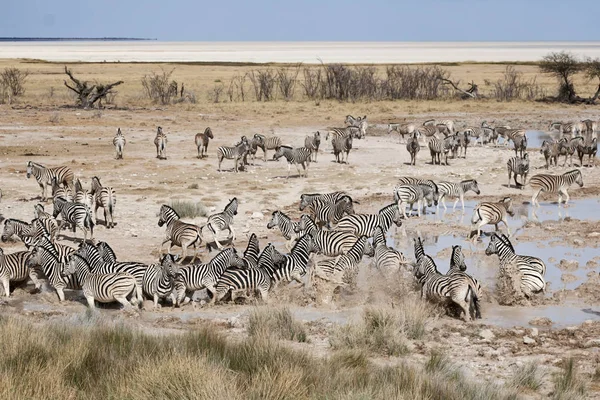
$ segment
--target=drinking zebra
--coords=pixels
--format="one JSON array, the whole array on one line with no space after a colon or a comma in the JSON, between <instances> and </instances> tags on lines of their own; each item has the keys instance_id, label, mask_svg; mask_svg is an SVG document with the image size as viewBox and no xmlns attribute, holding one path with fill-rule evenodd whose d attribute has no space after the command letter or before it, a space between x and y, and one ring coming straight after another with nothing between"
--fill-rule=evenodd
<instances>
[{"instance_id":1,"label":"drinking zebra","mask_svg":"<svg viewBox=\"0 0 600 400\"><path fill-rule=\"evenodd\" d=\"M364 254L370 257L374 257L374 251L373 247L368 241L366 236L362 236L357 239L355 238L353 245L346 253L334 259L325 260L317 262L313 271L315 276L340 286L351 285L355 284L358 273L358 266Z\"/></svg>"},{"instance_id":2,"label":"drinking zebra","mask_svg":"<svg viewBox=\"0 0 600 400\"><path fill-rule=\"evenodd\" d=\"M333 192L322 194L318 193L308 194L302 194L299 207L299 210L302 211L307 207L311 205L314 200L319 199L330 204L334 204L339 201L342 197L347 196L347 193L342 191ZM357 204L359 202L353 201Z\"/></svg>"},{"instance_id":3,"label":"drinking zebra","mask_svg":"<svg viewBox=\"0 0 600 400\"><path fill-rule=\"evenodd\" d=\"M397 179L400 185L425 185L430 186L433 191L435 199L439 200L439 189L437 185L433 180L425 179L418 178L409 176L403 176Z\"/></svg>"},{"instance_id":4,"label":"drinking zebra","mask_svg":"<svg viewBox=\"0 0 600 400\"><path fill-rule=\"evenodd\" d=\"M529 158L528 153L524 153L523 157L512 157L507 161L508 181L508 187L511 187L511 174L514 178L515 186L522 189L526 185L527 176L529 173ZM517 179L517 175L521 175L523 184L518 183Z\"/></svg>"},{"instance_id":5,"label":"drinking zebra","mask_svg":"<svg viewBox=\"0 0 600 400\"><path fill-rule=\"evenodd\" d=\"M583 159L584 155L588 155L588 166L593 168L594 164L591 158L595 158L597 153L597 138L595 137L590 141L586 142L577 147L578 156L580 161L580 166L583 167Z\"/></svg>"},{"instance_id":6,"label":"drinking zebra","mask_svg":"<svg viewBox=\"0 0 600 400\"><path fill-rule=\"evenodd\" d=\"M484 254L488 255L497 254L499 258L501 271L505 269L509 266L514 266L520 273L520 283L521 291L529 298L535 293L542 291L544 293L546 284L544 278L546 267L543 261L537 257L529 256L516 255L514 248L508 238L504 235L500 235L492 234L489 244Z\"/></svg>"},{"instance_id":7,"label":"drinking zebra","mask_svg":"<svg viewBox=\"0 0 600 400\"><path fill-rule=\"evenodd\" d=\"M476 238L479 238L481 233L481 229L484 225L491 224L495 225L495 229L497 232L499 223L503 222L506 227L507 231L510 237L510 230L507 221L507 215L514 216L514 213L512 207L512 199L509 197L504 197L500 202L481 202L475 207L471 221L472 224L480 223L477 228Z\"/></svg>"},{"instance_id":8,"label":"drinking zebra","mask_svg":"<svg viewBox=\"0 0 600 400\"><path fill-rule=\"evenodd\" d=\"M368 126L367 118L366 114L363 118L359 117L356 119L350 115L347 115L345 120L345 124L350 126L359 128L360 135L356 139L360 139L365 136L366 136L366 130Z\"/></svg>"},{"instance_id":9,"label":"drinking zebra","mask_svg":"<svg viewBox=\"0 0 600 400\"><path fill-rule=\"evenodd\" d=\"M406 145L407 150L409 153L411 157L410 165L416 165L416 156L417 154L420 150L420 145L418 141L418 131L415 131L409 139Z\"/></svg>"},{"instance_id":10,"label":"drinking zebra","mask_svg":"<svg viewBox=\"0 0 600 400\"><path fill-rule=\"evenodd\" d=\"M40 164L29 161L27 165L27 178L29 178L33 175L42 190L41 200L46 201L46 187L52 184L52 178L56 178L57 183L61 184L65 187L69 188L73 188L73 183L74 175L70 167L62 166L51 168L47 168Z\"/></svg>"},{"instance_id":11,"label":"drinking zebra","mask_svg":"<svg viewBox=\"0 0 600 400\"><path fill-rule=\"evenodd\" d=\"M305 142L304 147L308 149L312 152L313 157L311 159L312 162L317 162L317 156L321 140L320 132L318 131L311 136L310 135L305 137Z\"/></svg>"},{"instance_id":12,"label":"drinking zebra","mask_svg":"<svg viewBox=\"0 0 600 400\"><path fill-rule=\"evenodd\" d=\"M21 282L29 278L33 281L37 288L38 285L37 278L33 271L28 268L27 261L30 256L30 251L25 251L17 252L10 254L5 254L3 249L0 247L0 281L3 287L5 297L10 297L10 282Z\"/></svg>"},{"instance_id":13,"label":"drinking zebra","mask_svg":"<svg viewBox=\"0 0 600 400\"><path fill-rule=\"evenodd\" d=\"M402 214L405 219L407 219L406 208L410 207L409 217L412 213L413 204L417 202L417 210L419 218L423 209L424 210L426 206L438 205L438 200L434 193L433 189L427 185L410 184L406 185L399 185L394 188L394 199L402 210Z\"/></svg>"},{"instance_id":14,"label":"drinking zebra","mask_svg":"<svg viewBox=\"0 0 600 400\"><path fill-rule=\"evenodd\" d=\"M557 141L551 140L544 140L540 149L540 153L544 156L546 164L544 169L548 169L550 165L554 164L556 167L559 153L559 145Z\"/></svg>"},{"instance_id":15,"label":"drinking zebra","mask_svg":"<svg viewBox=\"0 0 600 400\"><path fill-rule=\"evenodd\" d=\"M103 208L105 224L107 229L114 228L115 225L114 220L114 210L117 200L115 191L112 187L102 186L100 180L96 175L92 179L91 189L90 194L94 196L94 217L97 222L97 210L101 207Z\"/></svg>"},{"instance_id":16,"label":"drinking zebra","mask_svg":"<svg viewBox=\"0 0 600 400\"><path fill-rule=\"evenodd\" d=\"M463 212L465 208L464 203L464 197L465 193L472 191L478 195L480 194L477 181L473 179L468 180L464 180L459 183L444 181L437 183L439 191L439 199L437 207L439 208L439 202L441 202L445 210L447 209L445 202L446 197L450 199L454 198L455 200L453 207L453 211L455 209L458 202L460 200L462 207Z\"/></svg>"},{"instance_id":17,"label":"drinking zebra","mask_svg":"<svg viewBox=\"0 0 600 400\"><path fill-rule=\"evenodd\" d=\"M402 224L402 214L399 209L397 203L393 203L379 210L378 214L359 214L347 215L342 218L336 226L336 230L352 232L356 237L363 236L372 237L375 229L380 225L386 233L387 231L393 223L399 228Z\"/></svg>"},{"instance_id":18,"label":"drinking zebra","mask_svg":"<svg viewBox=\"0 0 600 400\"><path fill-rule=\"evenodd\" d=\"M94 225L91 214L91 211L86 205L69 202L62 198L56 198L54 201L53 217L56 218L60 213L61 219L57 232L57 237L60 233L60 231L65 223L71 224L74 234L77 226L84 232L84 243L87 239L87 233L90 232L90 239L93 240L93 229Z\"/></svg>"},{"instance_id":19,"label":"drinking zebra","mask_svg":"<svg viewBox=\"0 0 600 400\"><path fill-rule=\"evenodd\" d=\"M143 285L142 289L144 294L152 298L155 310L159 308L159 299L170 297L172 302L173 308L176 304L176 296L174 292L174 280L180 270L176 263L177 257L170 254L167 254L162 257L160 264L150 264L147 268L143 278Z\"/></svg>"},{"instance_id":20,"label":"drinking zebra","mask_svg":"<svg viewBox=\"0 0 600 400\"><path fill-rule=\"evenodd\" d=\"M280 211L273 211L271 220L267 223L267 228L271 229L277 226L280 230L285 239L289 241L285 245L289 252L293 246L294 242L298 239L297 228L298 223L291 220L287 215Z\"/></svg>"},{"instance_id":21,"label":"drinking zebra","mask_svg":"<svg viewBox=\"0 0 600 400\"><path fill-rule=\"evenodd\" d=\"M353 200L349 195L345 195L338 198L335 203L322 199L315 199L308 208L308 212L319 227L326 225L330 228L338 223L344 214L354 215Z\"/></svg>"},{"instance_id":22,"label":"drinking zebra","mask_svg":"<svg viewBox=\"0 0 600 400\"><path fill-rule=\"evenodd\" d=\"M295 148L288 146L280 146L278 150L275 153L273 157L274 160L279 160L282 156L287 160L288 166L288 173L286 179L289 179L290 172L292 164L295 165L298 171L298 176L301 177L302 175L299 169L298 164L300 164L303 168L305 177L308 177L308 168L310 163L311 157L311 150L305 147Z\"/></svg>"},{"instance_id":23,"label":"drinking zebra","mask_svg":"<svg viewBox=\"0 0 600 400\"><path fill-rule=\"evenodd\" d=\"M167 159L166 152L166 146L168 141L165 133L163 133L162 127L159 126L157 129L157 133L154 140L154 143L156 147L157 155L156 157L159 159Z\"/></svg>"},{"instance_id":24,"label":"drinking zebra","mask_svg":"<svg viewBox=\"0 0 600 400\"><path fill-rule=\"evenodd\" d=\"M353 140L351 136L346 137L333 137L332 142L333 152L337 163L344 163L344 157L343 153L347 154L346 155L346 164L349 164L348 158L350 150L352 149L352 142Z\"/></svg>"},{"instance_id":25,"label":"drinking zebra","mask_svg":"<svg viewBox=\"0 0 600 400\"><path fill-rule=\"evenodd\" d=\"M234 146L223 146L219 147L217 151L218 165L218 171L221 172L221 164L224 159L229 159L234 160L234 169L237 174L239 162L244 160L245 157L249 150L249 144L246 136L242 136L240 143L239 143Z\"/></svg>"},{"instance_id":26,"label":"drinking zebra","mask_svg":"<svg viewBox=\"0 0 600 400\"><path fill-rule=\"evenodd\" d=\"M203 264L193 264L180 269L175 279L176 303L180 305L186 304L192 300L193 293L197 290L206 289L212 295L211 304L216 300L216 286L219 279L228 267L244 268L245 264L243 259L239 256L234 248L227 248L218 253L210 262Z\"/></svg>"},{"instance_id":27,"label":"drinking zebra","mask_svg":"<svg viewBox=\"0 0 600 400\"><path fill-rule=\"evenodd\" d=\"M197 148L197 154L198 152L197 158L203 158L207 155L207 151L209 140L214 138L211 128L207 127L203 133L197 133L195 136L195 144Z\"/></svg>"},{"instance_id":28,"label":"drinking zebra","mask_svg":"<svg viewBox=\"0 0 600 400\"><path fill-rule=\"evenodd\" d=\"M296 233L303 232L310 235L320 249L322 254L329 257L335 257L347 253L350 249L356 240L356 238L352 233L343 231L320 231L314 221L307 215L303 214L296 228Z\"/></svg>"},{"instance_id":29,"label":"drinking zebra","mask_svg":"<svg viewBox=\"0 0 600 400\"><path fill-rule=\"evenodd\" d=\"M214 214L208 217L206 224L201 228L201 232L204 227L206 227L211 231L214 237L214 240L220 250L224 248L223 247L217 238L218 238L218 232L228 229L228 239L230 236L233 242L236 238L235 232L232 227L233 221L233 217L237 215L238 201L236 197L232 198L222 212Z\"/></svg>"},{"instance_id":30,"label":"drinking zebra","mask_svg":"<svg viewBox=\"0 0 600 400\"><path fill-rule=\"evenodd\" d=\"M162 254L162 249L165 243L170 242L166 253L170 254L171 248L173 245L182 247L182 256L179 260L180 264L187 256L187 249L190 245L194 247L192 262L196 261L198 249L202 241L201 228L194 224L182 222L176 211L172 208L166 205L162 205L159 212L158 226L161 227L166 224L165 238L159 248L159 254Z\"/></svg>"},{"instance_id":31,"label":"drinking zebra","mask_svg":"<svg viewBox=\"0 0 600 400\"><path fill-rule=\"evenodd\" d=\"M123 154L124 148L126 144L126 140L123 134L122 133L120 128L118 128L117 132L113 139L113 145L115 148L115 159L123 159Z\"/></svg>"},{"instance_id":32,"label":"drinking zebra","mask_svg":"<svg viewBox=\"0 0 600 400\"><path fill-rule=\"evenodd\" d=\"M377 227L373 233L374 259L375 267L382 271L397 271L401 265L406 265L408 262L403 253L387 246L385 238L385 233L381 227Z\"/></svg>"},{"instance_id":33,"label":"drinking zebra","mask_svg":"<svg viewBox=\"0 0 600 400\"><path fill-rule=\"evenodd\" d=\"M576 169L562 174L563 175L540 174L532 176L528 183L534 190L531 203L534 206L539 206L538 197L542 192L551 193L558 193L558 206L562 201L564 195L565 198L565 205L566 207L570 198L567 190L573 183L577 183L581 188L584 185L581 172L577 169Z\"/></svg>"},{"instance_id":34,"label":"drinking zebra","mask_svg":"<svg viewBox=\"0 0 600 400\"><path fill-rule=\"evenodd\" d=\"M388 136L393 131L398 132L399 136L399 141L401 144L404 139L405 135L409 135L409 138L413 136L417 129L416 125L412 123L389 123L387 129Z\"/></svg>"}]
</instances>

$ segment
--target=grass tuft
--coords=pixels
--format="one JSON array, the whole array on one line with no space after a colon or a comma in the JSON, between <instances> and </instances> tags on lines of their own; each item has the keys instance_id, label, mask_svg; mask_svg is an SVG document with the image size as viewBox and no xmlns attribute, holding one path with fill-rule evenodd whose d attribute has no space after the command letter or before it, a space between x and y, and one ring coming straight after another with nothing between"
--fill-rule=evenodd
<instances>
[{"instance_id":1,"label":"grass tuft","mask_svg":"<svg viewBox=\"0 0 600 400\"><path fill-rule=\"evenodd\" d=\"M180 200L173 200L170 205L178 214L182 218L189 218L204 217L208 216L208 210L203 204L199 202L195 203L190 201Z\"/></svg>"},{"instance_id":2,"label":"grass tuft","mask_svg":"<svg viewBox=\"0 0 600 400\"><path fill-rule=\"evenodd\" d=\"M270 308L263 307L256 308L250 313L248 327L248 332L251 337L266 338L272 338L302 342L307 342L307 333L304 325L296 320L288 308Z\"/></svg>"},{"instance_id":3,"label":"grass tuft","mask_svg":"<svg viewBox=\"0 0 600 400\"><path fill-rule=\"evenodd\" d=\"M540 369L538 365L535 361L532 361L519 367L515 368L514 374L512 380L512 386L518 389L526 389L536 391L542 386L542 381L545 374Z\"/></svg>"},{"instance_id":4,"label":"grass tuft","mask_svg":"<svg viewBox=\"0 0 600 400\"><path fill-rule=\"evenodd\" d=\"M576 399L581 399L587 390L586 383L581 377L576 365L574 359L570 358L563 361L562 371L554 375L554 388L553 399L559 400Z\"/></svg>"}]
</instances>

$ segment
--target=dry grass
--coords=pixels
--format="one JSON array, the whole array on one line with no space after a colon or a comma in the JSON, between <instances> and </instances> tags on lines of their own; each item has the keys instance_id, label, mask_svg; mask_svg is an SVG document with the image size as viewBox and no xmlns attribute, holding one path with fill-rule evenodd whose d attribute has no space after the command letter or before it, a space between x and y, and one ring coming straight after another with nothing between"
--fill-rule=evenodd
<instances>
[{"instance_id":1,"label":"dry grass","mask_svg":"<svg viewBox=\"0 0 600 400\"><path fill-rule=\"evenodd\" d=\"M542 383L545 373L541 371L537 362L532 361L519 367L515 368L514 373L512 380L512 385L519 390L526 389L526 390L537 391L542 385Z\"/></svg>"},{"instance_id":2,"label":"dry grass","mask_svg":"<svg viewBox=\"0 0 600 400\"><path fill-rule=\"evenodd\" d=\"M554 392L552 396L553 399L559 400L582 399L587 390L587 384L581 376L578 370L574 359L570 358L563 361L562 370L554 375Z\"/></svg>"},{"instance_id":3,"label":"dry grass","mask_svg":"<svg viewBox=\"0 0 600 400\"><path fill-rule=\"evenodd\" d=\"M307 333L303 324L295 319L288 307L278 308L274 308L260 307L255 309L250 313L248 325L248 332L251 337L264 338L271 338L303 342L307 342Z\"/></svg>"}]
</instances>

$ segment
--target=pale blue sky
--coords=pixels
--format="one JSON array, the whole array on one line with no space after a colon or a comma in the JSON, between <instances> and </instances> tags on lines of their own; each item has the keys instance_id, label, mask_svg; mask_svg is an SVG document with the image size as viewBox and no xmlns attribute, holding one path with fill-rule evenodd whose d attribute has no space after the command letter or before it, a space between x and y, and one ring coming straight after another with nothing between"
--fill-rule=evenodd
<instances>
[{"instance_id":1,"label":"pale blue sky","mask_svg":"<svg viewBox=\"0 0 600 400\"><path fill-rule=\"evenodd\" d=\"M220 0L211 1L185 0L1 0L3 4L0 14L0 36L37 37L144 37L170 41L473 41L600 40L600 0L371 0L367 1L317 0L278 1L272 0L238 1Z\"/></svg>"}]
</instances>

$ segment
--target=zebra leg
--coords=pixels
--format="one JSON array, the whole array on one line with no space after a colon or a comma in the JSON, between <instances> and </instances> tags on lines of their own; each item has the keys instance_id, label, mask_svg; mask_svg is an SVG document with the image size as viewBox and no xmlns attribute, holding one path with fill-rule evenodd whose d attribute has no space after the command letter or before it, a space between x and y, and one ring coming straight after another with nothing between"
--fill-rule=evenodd
<instances>
[{"instance_id":1,"label":"zebra leg","mask_svg":"<svg viewBox=\"0 0 600 400\"><path fill-rule=\"evenodd\" d=\"M8 275L2 277L2 283L4 290L6 299L10 297L9 276Z\"/></svg>"},{"instance_id":2,"label":"zebra leg","mask_svg":"<svg viewBox=\"0 0 600 400\"><path fill-rule=\"evenodd\" d=\"M154 305L153 307L155 311L159 309L159 305L158 302L159 298L157 293L154 293L153 296Z\"/></svg>"},{"instance_id":3,"label":"zebra leg","mask_svg":"<svg viewBox=\"0 0 600 400\"><path fill-rule=\"evenodd\" d=\"M122 298L120 295L119 297L115 297L115 300L122 304L124 310L128 310L132 308L132 306L124 295Z\"/></svg>"},{"instance_id":4,"label":"zebra leg","mask_svg":"<svg viewBox=\"0 0 600 400\"><path fill-rule=\"evenodd\" d=\"M568 203L570 199L570 197L566 189L563 192L565 199L564 206L567 207L568 205ZM559 204L560 206L560 203Z\"/></svg>"},{"instance_id":5,"label":"zebra leg","mask_svg":"<svg viewBox=\"0 0 600 400\"><path fill-rule=\"evenodd\" d=\"M183 244L182 242L181 246L182 250L182 254L181 259L177 261L177 263L182 264L183 260L187 257L187 244Z\"/></svg>"},{"instance_id":6,"label":"zebra leg","mask_svg":"<svg viewBox=\"0 0 600 400\"><path fill-rule=\"evenodd\" d=\"M91 295L87 295L85 296L88 304L88 307L93 310L95 309L95 304L94 297Z\"/></svg>"},{"instance_id":7,"label":"zebra leg","mask_svg":"<svg viewBox=\"0 0 600 400\"><path fill-rule=\"evenodd\" d=\"M162 254L162 249L165 243L169 242L172 239L168 238L164 240L159 247L159 255ZM169 253L170 251L170 247L172 246L169 246Z\"/></svg>"},{"instance_id":8,"label":"zebra leg","mask_svg":"<svg viewBox=\"0 0 600 400\"><path fill-rule=\"evenodd\" d=\"M233 241L237 240L236 239L236 235L234 229L230 226L228 226L229 234L231 234L232 240Z\"/></svg>"},{"instance_id":9,"label":"zebra leg","mask_svg":"<svg viewBox=\"0 0 600 400\"><path fill-rule=\"evenodd\" d=\"M542 189L541 188L534 192L534 193L532 197L532 202L531 202L534 207L539 207L539 202L538 204L537 199L539 195L540 194Z\"/></svg>"},{"instance_id":10,"label":"zebra leg","mask_svg":"<svg viewBox=\"0 0 600 400\"><path fill-rule=\"evenodd\" d=\"M291 164L289 162L288 165L288 173L286 179L286 180L289 179L290 172L291 168Z\"/></svg>"},{"instance_id":11,"label":"zebra leg","mask_svg":"<svg viewBox=\"0 0 600 400\"><path fill-rule=\"evenodd\" d=\"M510 230L507 222L506 219L504 219L500 222L503 222L506 227L509 238L511 235ZM498 230L498 228L495 229Z\"/></svg>"},{"instance_id":12,"label":"zebra leg","mask_svg":"<svg viewBox=\"0 0 600 400\"><path fill-rule=\"evenodd\" d=\"M464 200L462 196L461 197L456 199L453 206L453 211L454 211L457 205L459 200L461 201L463 212L464 210Z\"/></svg>"},{"instance_id":13,"label":"zebra leg","mask_svg":"<svg viewBox=\"0 0 600 400\"><path fill-rule=\"evenodd\" d=\"M422 202L423 201L419 200L417 202L417 211L418 217L421 217ZM411 208L411 214L412 212L412 206Z\"/></svg>"},{"instance_id":14,"label":"zebra leg","mask_svg":"<svg viewBox=\"0 0 600 400\"><path fill-rule=\"evenodd\" d=\"M59 298L59 302L63 302L65 301L64 290L62 287L57 287L56 290L57 294Z\"/></svg>"}]
</instances>

